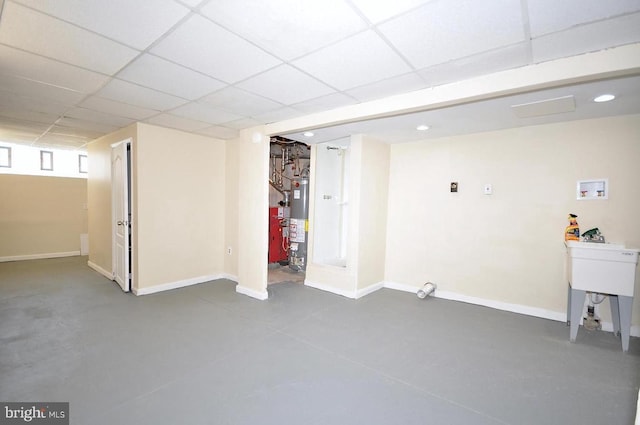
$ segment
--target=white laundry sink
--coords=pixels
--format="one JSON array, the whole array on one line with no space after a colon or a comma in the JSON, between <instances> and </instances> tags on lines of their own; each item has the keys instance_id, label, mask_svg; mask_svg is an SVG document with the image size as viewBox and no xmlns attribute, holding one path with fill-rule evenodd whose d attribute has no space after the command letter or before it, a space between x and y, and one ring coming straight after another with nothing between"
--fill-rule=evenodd
<instances>
[{"instance_id":1,"label":"white laundry sink","mask_svg":"<svg viewBox=\"0 0 640 425\"><path fill-rule=\"evenodd\" d=\"M640 250L626 248L621 244L566 241L568 264L567 268L568 278L572 288L592 292L633 297L636 267Z\"/></svg>"}]
</instances>

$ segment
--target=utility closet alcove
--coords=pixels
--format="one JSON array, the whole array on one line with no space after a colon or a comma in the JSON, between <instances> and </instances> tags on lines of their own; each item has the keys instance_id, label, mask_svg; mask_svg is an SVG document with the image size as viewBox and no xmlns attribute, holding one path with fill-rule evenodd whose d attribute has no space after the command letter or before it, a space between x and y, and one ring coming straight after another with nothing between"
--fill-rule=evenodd
<instances>
[{"instance_id":1,"label":"utility closet alcove","mask_svg":"<svg viewBox=\"0 0 640 425\"><path fill-rule=\"evenodd\" d=\"M314 227L313 238L313 263L342 267L346 267L347 261L347 239L348 221L349 155L350 139L342 139L336 141L317 144L315 150L314 196L313 200L314 208L313 223Z\"/></svg>"}]
</instances>

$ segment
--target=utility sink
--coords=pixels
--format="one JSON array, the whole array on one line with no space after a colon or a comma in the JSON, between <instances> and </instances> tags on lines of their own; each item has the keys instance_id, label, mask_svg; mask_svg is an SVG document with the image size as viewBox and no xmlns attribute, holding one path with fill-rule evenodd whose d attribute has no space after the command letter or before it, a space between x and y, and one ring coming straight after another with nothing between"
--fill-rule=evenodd
<instances>
[{"instance_id":1,"label":"utility sink","mask_svg":"<svg viewBox=\"0 0 640 425\"><path fill-rule=\"evenodd\" d=\"M565 242L567 249L567 274L569 286L568 291L567 322L570 326L570 341L575 342L587 292L609 294L613 323L614 333L621 336L623 351L628 351L634 290L635 276L639 250L626 248L621 244L569 241Z\"/></svg>"},{"instance_id":2,"label":"utility sink","mask_svg":"<svg viewBox=\"0 0 640 425\"><path fill-rule=\"evenodd\" d=\"M636 267L640 250L625 248L623 244L567 241L568 280L573 288L597 293L621 295L633 297Z\"/></svg>"}]
</instances>

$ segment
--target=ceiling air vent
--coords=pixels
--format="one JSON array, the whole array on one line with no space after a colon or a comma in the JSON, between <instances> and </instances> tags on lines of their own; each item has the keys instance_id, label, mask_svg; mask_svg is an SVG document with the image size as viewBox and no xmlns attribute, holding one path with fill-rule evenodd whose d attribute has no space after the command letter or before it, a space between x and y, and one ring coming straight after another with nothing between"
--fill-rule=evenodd
<instances>
[{"instance_id":1,"label":"ceiling air vent","mask_svg":"<svg viewBox=\"0 0 640 425\"><path fill-rule=\"evenodd\" d=\"M575 111L575 100L573 95L539 101L515 105L510 106L517 117L522 118L528 118L549 115Z\"/></svg>"}]
</instances>

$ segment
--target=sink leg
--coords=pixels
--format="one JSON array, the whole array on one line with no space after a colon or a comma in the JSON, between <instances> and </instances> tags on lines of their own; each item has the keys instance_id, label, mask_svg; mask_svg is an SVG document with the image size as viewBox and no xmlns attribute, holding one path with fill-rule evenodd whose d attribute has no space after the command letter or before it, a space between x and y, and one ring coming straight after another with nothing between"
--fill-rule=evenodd
<instances>
[{"instance_id":1,"label":"sink leg","mask_svg":"<svg viewBox=\"0 0 640 425\"><path fill-rule=\"evenodd\" d=\"M569 326L571 322L570 313L571 315L571 287L569 284L568 286L567 303L566 318L566 322L567 326Z\"/></svg>"},{"instance_id":2,"label":"sink leg","mask_svg":"<svg viewBox=\"0 0 640 425\"><path fill-rule=\"evenodd\" d=\"M630 330L632 311L633 297L624 296L618 295L620 329L622 342L622 346L623 352L627 352L629 347Z\"/></svg>"},{"instance_id":3,"label":"sink leg","mask_svg":"<svg viewBox=\"0 0 640 425\"><path fill-rule=\"evenodd\" d=\"M583 308L586 296L586 291L573 289L571 287L570 292L570 341L575 342L577 335Z\"/></svg>"},{"instance_id":4,"label":"sink leg","mask_svg":"<svg viewBox=\"0 0 640 425\"><path fill-rule=\"evenodd\" d=\"M611 313L613 324L613 331L614 335L619 336L621 331L620 318L619 301L617 295L609 295Z\"/></svg>"}]
</instances>

